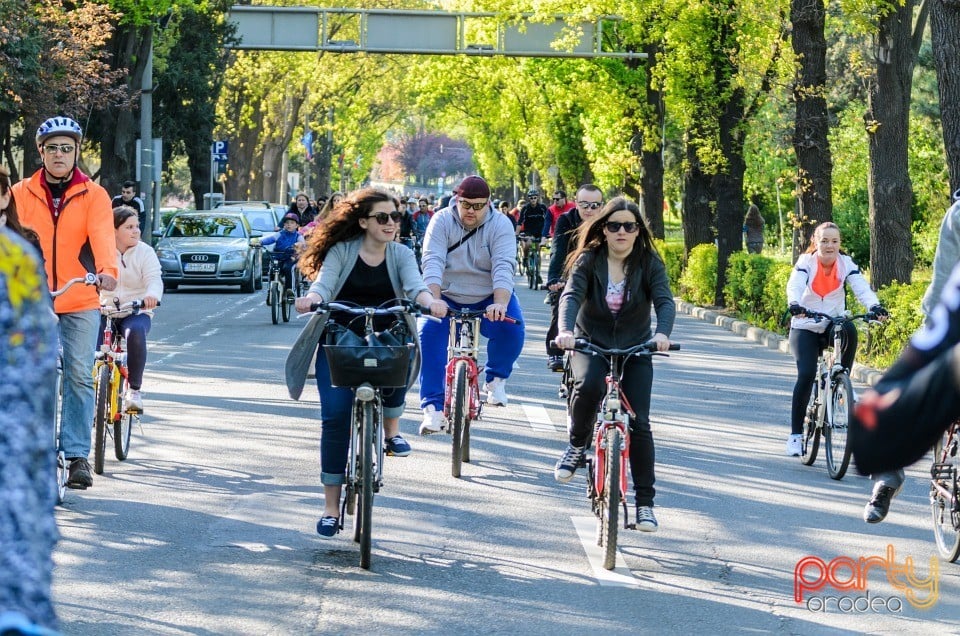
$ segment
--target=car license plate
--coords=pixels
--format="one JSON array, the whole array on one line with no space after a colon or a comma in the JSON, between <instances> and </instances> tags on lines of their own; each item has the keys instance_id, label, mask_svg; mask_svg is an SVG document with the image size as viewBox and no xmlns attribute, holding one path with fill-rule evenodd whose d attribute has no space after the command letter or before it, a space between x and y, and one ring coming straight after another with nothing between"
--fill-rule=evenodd
<instances>
[{"instance_id":1,"label":"car license plate","mask_svg":"<svg viewBox=\"0 0 960 636\"><path fill-rule=\"evenodd\" d=\"M216 263L185 263L183 266L185 272L194 272L211 273L216 271Z\"/></svg>"}]
</instances>

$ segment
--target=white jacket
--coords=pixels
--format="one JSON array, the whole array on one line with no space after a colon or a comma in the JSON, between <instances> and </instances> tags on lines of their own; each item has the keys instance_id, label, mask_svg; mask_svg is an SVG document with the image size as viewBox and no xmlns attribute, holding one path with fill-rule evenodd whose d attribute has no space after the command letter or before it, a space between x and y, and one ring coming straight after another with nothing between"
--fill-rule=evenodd
<instances>
[{"instance_id":1,"label":"white jacket","mask_svg":"<svg viewBox=\"0 0 960 636\"><path fill-rule=\"evenodd\" d=\"M796 303L805 308L832 316L840 316L845 310L845 285L849 284L857 299L867 308L879 304L879 300L857 266L849 256L841 254L837 260L838 274L842 285L822 298L811 289L811 285L816 276L820 266L819 259L816 254L804 253L798 258L787 284L787 299L788 305ZM812 318L794 316L791 321L791 328L804 329L823 334L827 327L826 321L815 322Z\"/></svg>"},{"instance_id":2,"label":"white jacket","mask_svg":"<svg viewBox=\"0 0 960 636\"><path fill-rule=\"evenodd\" d=\"M117 287L112 291L101 291L100 297L101 305L114 305L114 299L118 298L121 304L134 300L141 300L146 296L152 296L160 300L163 294L163 285L161 277L161 267L158 259L153 249L147 244L141 241L124 253L117 252L117 262L119 274ZM152 316L153 311L143 311L142 313Z\"/></svg>"}]
</instances>

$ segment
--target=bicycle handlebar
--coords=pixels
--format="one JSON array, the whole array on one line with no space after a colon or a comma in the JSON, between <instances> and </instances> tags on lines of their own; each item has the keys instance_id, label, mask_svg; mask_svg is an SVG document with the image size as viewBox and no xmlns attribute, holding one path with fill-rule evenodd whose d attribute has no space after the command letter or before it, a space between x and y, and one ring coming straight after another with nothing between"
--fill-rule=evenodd
<instances>
[{"instance_id":1,"label":"bicycle handlebar","mask_svg":"<svg viewBox=\"0 0 960 636\"><path fill-rule=\"evenodd\" d=\"M878 315L873 312L867 312L863 314L856 314L833 316L804 308L803 316L810 318L816 322L820 322L826 320L832 324L838 324L846 322L852 322L861 319L872 322L878 320Z\"/></svg>"},{"instance_id":2,"label":"bicycle handlebar","mask_svg":"<svg viewBox=\"0 0 960 636\"><path fill-rule=\"evenodd\" d=\"M96 285L98 281L97 275L89 273L82 277L74 278L67 281L60 289L51 291L50 294L54 298L59 296L66 292L69 288L75 284L81 283L85 285Z\"/></svg>"},{"instance_id":3,"label":"bicycle handlebar","mask_svg":"<svg viewBox=\"0 0 960 636\"><path fill-rule=\"evenodd\" d=\"M449 317L456 319L463 319L468 320L485 316L487 310L481 309L457 309L449 306L447 312ZM519 322L516 318L505 315L503 321L515 324Z\"/></svg>"},{"instance_id":4,"label":"bicycle handlebar","mask_svg":"<svg viewBox=\"0 0 960 636\"><path fill-rule=\"evenodd\" d=\"M108 317L112 317L116 315L130 311L130 315L135 315L144 309L143 304L143 300L135 300L120 304L119 304L115 298L115 307L112 308L108 305L101 305L101 314ZM161 302L157 301L156 307L161 306Z\"/></svg>"},{"instance_id":5,"label":"bicycle handlebar","mask_svg":"<svg viewBox=\"0 0 960 636\"><path fill-rule=\"evenodd\" d=\"M311 312L316 313L323 311L342 311L355 315L383 316L388 315L396 316L407 313L417 316L424 314L429 315L429 308L405 299L397 299L395 305L388 307L366 307L337 301L316 303L310 303Z\"/></svg>"},{"instance_id":6,"label":"bicycle handlebar","mask_svg":"<svg viewBox=\"0 0 960 636\"><path fill-rule=\"evenodd\" d=\"M626 357L644 355L654 356L653 355L667 356L668 354L658 351L654 342L650 341L641 344L626 348L618 349L610 349L602 347L582 338L577 338L574 342L574 346L572 350L592 355L615 356L621 356ZM670 343L668 351L679 351L682 347L677 343ZM551 344L556 345L555 339Z\"/></svg>"}]
</instances>

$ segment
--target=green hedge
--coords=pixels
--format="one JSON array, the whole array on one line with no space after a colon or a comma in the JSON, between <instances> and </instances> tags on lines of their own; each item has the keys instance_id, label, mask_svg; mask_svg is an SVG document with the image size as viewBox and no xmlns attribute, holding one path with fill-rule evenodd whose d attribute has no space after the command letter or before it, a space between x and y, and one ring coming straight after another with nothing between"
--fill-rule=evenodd
<instances>
[{"instance_id":1,"label":"green hedge","mask_svg":"<svg viewBox=\"0 0 960 636\"><path fill-rule=\"evenodd\" d=\"M680 296L685 300L699 305L710 306L714 304L717 275L717 247L712 244L701 244L693 248L690 252L687 263L680 276Z\"/></svg>"},{"instance_id":2,"label":"green hedge","mask_svg":"<svg viewBox=\"0 0 960 636\"><path fill-rule=\"evenodd\" d=\"M654 239L654 243L657 250L664 260L671 289L674 293L678 293L680 284L680 277L684 264L684 248L682 243L668 243L659 239Z\"/></svg>"},{"instance_id":3,"label":"green hedge","mask_svg":"<svg viewBox=\"0 0 960 636\"><path fill-rule=\"evenodd\" d=\"M792 266L768 257L741 252L732 255L728 264L724 298L730 313L752 324L784 335L788 333L786 289ZM858 349L858 362L882 370L893 362L922 321L920 301L928 284L927 280L919 280L909 285L895 283L877 292L881 302L890 312L891 316L886 322L870 326ZM717 247L711 244L703 244L692 249L685 268L675 249L668 247L662 250L673 285L673 267L680 266L679 285L673 288L683 300L702 306L713 305L717 266ZM863 311L848 289L847 305L852 311Z\"/></svg>"}]
</instances>

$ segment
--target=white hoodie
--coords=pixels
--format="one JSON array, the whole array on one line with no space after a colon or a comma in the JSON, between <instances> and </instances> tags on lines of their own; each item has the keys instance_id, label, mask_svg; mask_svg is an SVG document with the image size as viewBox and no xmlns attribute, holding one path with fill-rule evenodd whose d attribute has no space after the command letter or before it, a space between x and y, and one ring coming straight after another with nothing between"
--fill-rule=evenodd
<instances>
[{"instance_id":1,"label":"white hoodie","mask_svg":"<svg viewBox=\"0 0 960 636\"><path fill-rule=\"evenodd\" d=\"M849 284L857 299L867 308L879 304L879 300L857 266L849 256L840 254L836 262L841 283L839 287L822 298L812 290L811 285L816 276L820 266L819 259L816 254L804 253L798 258L787 284L787 299L788 305L796 303L805 308L832 316L840 316L845 310L845 284ZM828 325L825 321L815 322L812 318L793 316L791 323L792 328L806 329L818 333L823 333Z\"/></svg>"},{"instance_id":2,"label":"white hoodie","mask_svg":"<svg viewBox=\"0 0 960 636\"><path fill-rule=\"evenodd\" d=\"M146 296L153 296L159 301L163 294L163 288L160 263L154 251L148 244L141 241L124 253L117 252L117 262L119 274L117 287L112 291L101 291L100 295L101 305L114 305L114 300L118 298L121 304L135 300L141 300ZM152 311L144 310L142 313L152 316Z\"/></svg>"}]
</instances>

